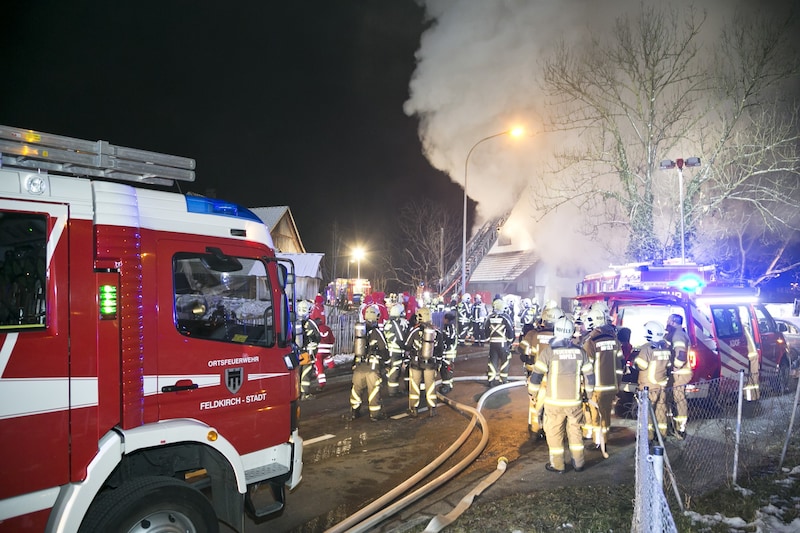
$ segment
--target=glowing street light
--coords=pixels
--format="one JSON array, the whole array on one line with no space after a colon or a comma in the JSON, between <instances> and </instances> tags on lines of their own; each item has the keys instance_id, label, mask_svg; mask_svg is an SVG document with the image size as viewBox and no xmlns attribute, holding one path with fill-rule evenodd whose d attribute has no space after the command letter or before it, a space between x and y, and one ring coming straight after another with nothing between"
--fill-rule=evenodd
<instances>
[{"instance_id":1,"label":"glowing street light","mask_svg":"<svg viewBox=\"0 0 800 533\"><path fill-rule=\"evenodd\" d=\"M494 138L506 135L510 135L514 137L521 137L524 133L523 127L515 127L515 128L491 135L478 140L470 149L466 157L465 163L464 176L463 218L462 235L462 266L461 292L463 295L466 291L466 257L467 249L466 245L467 241L467 187L468 167L470 156L477 146L484 142Z\"/></svg>"},{"instance_id":2,"label":"glowing street light","mask_svg":"<svg viewBox=\"0 0 800 533\"><path fill-rule=\"evenodd\" d=\"M672 160L664 160L660 162L660 170L668 170L673 168L677 168L679 180L680 215L681 253L681 264L685 264L685 249L684 202L683 167L696 167L701 165L701 161L699 157L689 157L691 158Z\"/></svg>"},{"instance_id":3,"label":"glowing street light","mask_svg":"<svg viewBox=\"0 0 800 533\"><path fill-rule=\"evenodd\" d=\"M352 250L353 259L355 259L357 263L357 279L361 279L360 270L360 265L361 259L363 259L365 255L364 249L360 247L357 247Z\"/></svg>"}]
</instances>

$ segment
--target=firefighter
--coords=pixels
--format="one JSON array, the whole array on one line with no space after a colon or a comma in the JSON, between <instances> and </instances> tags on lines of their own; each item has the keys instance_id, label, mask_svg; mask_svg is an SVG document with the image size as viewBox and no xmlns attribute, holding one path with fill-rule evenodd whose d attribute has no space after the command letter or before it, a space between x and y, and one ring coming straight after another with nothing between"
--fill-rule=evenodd
<instances>
[{"instance_id":1,"label":"firefighter","mask_svg":"<svg viewBox=\"0 0 800 533\"><path fill-rule=\"evenodd\" d=\"M454 365L457 355L458 338L455 320L455 314L451 312L445 312L443 319L442 335L443 345L443 359L440 372L442 383L438 391L443 394L447 394L453 389L454 385L453 379L454 373Z\"/></svg>"},{"instance_id":2,"label":"firefighter","mask_svg":"<svg viewBox=\"0 0 800 533\"><path fill-rule=\"evenodd\" d=\"M364 402L363 393L367 395L366 401L369 407L370 421L376 421L386 419L386 414L382 411L381 388L384 362L388 357L388 351L385 337L379 328L380 312L377 306L371 305L364 310L365 322L358 322L355 327L354 354L352 386L350 400L351 412L347 418L353 420L361 416L361 407Z\"/></svg>"},{"instance_id":3,"label":"firefighter","mask_svg":"<svg viewBox=\"0 0 800 533\"><path fill-rule=\"evenodd\" d=\"M574 470L578 472L583 471L585 462L581 430L583 419L581 380L587 395L593 394L594 374L592 365L582 347L573 344L572 339L575 330L573 322L565 317L557 320L554 325L554 338L538 356L529 381L529 390L532 395L537 395L543 379L547 378L548 386L543 396L545 432L549 451L549 461L545 466L546 470L557 473L563 473L565 469L565 437L568 442Z\"/></svg>"},{"instance_id":4,"label":"firefighter","mask_svg":"<svg viewBox=\"0 0 800 533\"><path fill-rule=\"evenodd\" d=\"M389 310L389 319L384 326L383 332L386 340L388 349L387 380L388 394L393 397L402 395L400 384L403 374L402 368L405 350L404 341L408 331L408 323L404 316L404 306L400 303L394 303Z\"/></svg>"},{"instance_id":5,"label":"firefighter","mask_svg":"<svg viewBox=\"0 0 800 533\"><path fill-rule=\"evenodd\" d=\"M436 372L441 366L443 351L442 333L431 323L431 316L430 309L423 307L417 310L415 325L409 332L404 343L406 347L410 373L409 390L409 414L413 417L417 416L421 397L422 383L424 382L426 403L431 417L435 416L436 398L434 383L436 379Z\"/></svg>"},{"instance_id":6,"label":"firefighter","mask_svg":"<svg viewBox=\"0 0 800 533\"><path fill-rule=\"evenodd\" d=\"M650 321L645 324L645 337L647 342L639 348L639 353L634 362L639 370L638 379L638 386L641 391L647 386L649 400L652 406L659 431L662 435L666 435L667 426L665 388L668 382L668 374L670 367L671 352L665 340L665 331L663 326L655 321ZM648 425L649 440L654 440L655 434L652 419Z\"/></svg>"},{"instance_id":7,"label":"firefighter","mask_svg":"<svg viewBox=\"0 0 800 533\"><path fill-rule=\"evenodd\" d=\"M520 344L522 351L520 355L526 370L526 374L530 377L536 360L539 355L554 337L553 329L556 321L561 318L565 317L563 310L552 305L546 307L542 312L537 329L532 330L527 333ZM543 403L541 397L544 393L547 383L546 378L541 384L538 390L538 394L532 394L529 388L530 398L528 424L529 433L539 439L544 438L544 433L542 420L543 414Z\"/></svg>"},{"instance_id":8,"label":"firefighter","mask_svg":"<svg viewBox=\"0 0 800 533\"><path fill-rule=\"evenodd\" d=\"M606 437L609 430L613 401L617 394L623 369L622 352L613 327L606 322L605 316L600 309L593 309L586 313L584 322L587 332L583 347L593 367L595 378L594 392L589 403L589 419L585 422L589 438L594 432L595 442L598 448L607 441Z\"/></svg>"},{"instance_id":9,"label":"firefighter","mask_svg":"<svg viewBox=\"0 0 800 533\"><path fill-rule=\"evenodd\" d=\"M519 319L521 326L520 340L531 330L535 328L536 315L537 311L530 298L523 298L521 302L521 308L519 314Z\"/></svg>"},{"instance_id":10,"label":"firefighter","mask_svg":"<svg viewBox=\"0 0 800 533\"><path fill-rule=\"evenodd\" d=\"M297 315L301 322L297 335L302 337L295 340L300 349L300 383L301 401L313 399L311 392L311 382L320 340L321 338L319 329L315 321L309 318L312 308L311 302L306 300L302 300L297 303Z\"/></svg>"},{"instance_id":11,"label":"firefighter","mask_svg":"<svg viewBox=\"0 0 800 533\"><path fill-rule=\"evenodd\" d=\"M315 320L315 322L319 325L318 319L321 319L321 322L324 323L326 319L326 314L324 304L324 300L322 296L318 294L315 298L314 303L310 312L309 317L311 320Z\"/></svg>"},{"instance_id":12,"label":"firefighter","mask_svg":"<svg viewBox=\"0 0 800 533\"><path fill-rule=\"evenodd\" d=\"M471 317L471 296L468 292L462 295L461 300L458 304L457 307L458 339L459 345L465 345L469 336Z\"/></svg>"},{"instance_id":13,"label":"firefighter","mask_svg":"<svg viewBox=\"0 0 800 533\"><path fill-rule=\"evenodd\" d=\"M472 330L474 343L481 347L482 347L486 339L485 334L485 323L487 316L486 309L484 305L480 294L475 294L474 303L471 308L470 320L472 325Z\"/></svg>"},{"instance_id":14,"label":"firefighter","mask_svg":"<svg viewBox=\"0 0 800 533\"><path fill-rule=\"evenodd\" d=\"M671 361L672 367L672 392L676 413L674 419L676 437L682 441L685 437L685 432L688 419L688 407L685 395L685 386L692 380L692 371L687 359L690 340L686 332L683 328L683 317L678 314L672 314L668 317L665 340L670 344L672 357Z\"/></svg>"},{"instance_id":15,"label":"firefighter","mask_svg":"<svg viewBox=\"0 0 800 533\"><path fill-rule=\"evenodd\" d=\"M489 349L487 379L489 387L507 383L511 356L511 346L513 342L515 333L513 324L504 310L504 301L500 298L495 298L492 303L493 311L486 320L481 338L486 338L489 343Z\"/></svg>"},{"instance_id":16,"label":"firefighter","mask_svg":"<svg viewBox=\"0 0 800 533\"><path fill-rule=\"evenodd\" d=\"M323 316L313 319L318 329L320 337L315 362L315 367L317 376L318 386L320 390L324 388L326 383L325 367L331 368L335 367L332 355L332 351L335 341L334 335L330 327L328 327Z\"/></svg>"}]
</instances>

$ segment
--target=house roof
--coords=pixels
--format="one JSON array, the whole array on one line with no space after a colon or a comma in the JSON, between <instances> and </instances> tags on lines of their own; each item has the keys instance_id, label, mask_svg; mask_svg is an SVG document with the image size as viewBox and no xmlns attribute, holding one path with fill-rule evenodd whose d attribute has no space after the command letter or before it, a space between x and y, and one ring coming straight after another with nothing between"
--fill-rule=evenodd
<instances>
[{"instance_id":1,"label":"house roof","mask_svg":"<svg viewBox=\"0 0 800 533\"><path fill-rule=\"evenodd\" d=\"M320 263L325 254L321 253L307 253L303 254L283 253L280 252L275 254L278 258L289 259L293 261L295 268L295 275L298 277L316 278L321 279Z\"/></svg>"},{"instance_id":2,"label":"house roof","mask_svg":"<svg viewBox=\"0 0 800 533\"><path fill-rule=\"evenodd\" d=\"M535 252L530 250L490 254L485 255L468 279L472 282L513 281L537 262L539 258Z\"/></svg>"},{"instance_id":3,"label":"house roof","mask_svg":"<svg viewBox=\"0 0 800 533\"><path fill-rule=\"evenodd\" d=\"M268 228L272 229L278 224L280 220L289 210L289 206L274 206L272 207L259 207L251 208L249 209L260 218Z\"/></svg>"},{"instance_id":4,"label":"house roof","mask_svg":"<svg viewBox=\"0 0 800 533\"><path fill-rule=\"evenodd\" d=\"M266 207L254 207L248 209L261 219L267 227L273 237L273 241L277 241L275 233L273 233L278 226L281 220L285 217L294 235L301 250L305 250L292 214L288 206L270 206Z\"/></svg>"}]
</instances>

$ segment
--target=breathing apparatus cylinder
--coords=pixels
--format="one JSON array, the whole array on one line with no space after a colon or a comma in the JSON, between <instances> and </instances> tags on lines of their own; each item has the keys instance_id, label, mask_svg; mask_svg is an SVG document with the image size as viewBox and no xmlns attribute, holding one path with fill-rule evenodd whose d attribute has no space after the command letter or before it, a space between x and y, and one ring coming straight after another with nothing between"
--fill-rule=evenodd
<instances>
[{"instance_id":1,"label":"breathing apparatus cylinder","mask_svg":"<svg viewBox=\"0 0 800 533\"><path fill-rule=\"evenodd\" d=\"M364 358L367 354L367 334L366 323L362 322L355 323L354 356Z\"/></svg>"},{"instance_id":2,"label":"breathing apparatus cylinder","mask_svg":"<svg viewBox=\"0 0 800 533\"><path fill-rule=\"evenodd\" d=\"M423 331L423 339L422 345L420 351L420 358L426 362L434 356L434 345L436 337L436 330L431 327L426 327Z\"/></svg>"}]
</instances>

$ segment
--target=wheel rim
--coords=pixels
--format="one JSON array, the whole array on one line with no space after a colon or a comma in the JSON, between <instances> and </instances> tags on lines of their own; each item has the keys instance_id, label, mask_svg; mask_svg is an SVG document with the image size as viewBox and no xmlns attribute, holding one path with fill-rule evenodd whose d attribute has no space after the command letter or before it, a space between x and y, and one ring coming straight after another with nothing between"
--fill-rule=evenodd
<instances>
[{"instance_id":1,"label":"wheel rim","mask_svg":"<svg viewBox=\"0 0 800 533\"><path fill-rule=\"evenodd\" d=\"M148 515L142 518L128 530L128 533L198 533L194 523L184 514L173 510L163 510Z\"/></svg>"}]
</instances>

